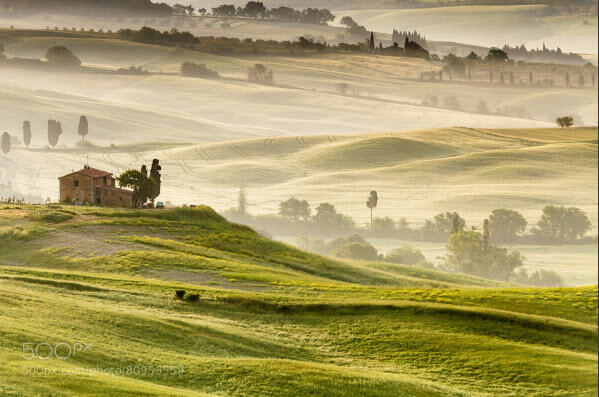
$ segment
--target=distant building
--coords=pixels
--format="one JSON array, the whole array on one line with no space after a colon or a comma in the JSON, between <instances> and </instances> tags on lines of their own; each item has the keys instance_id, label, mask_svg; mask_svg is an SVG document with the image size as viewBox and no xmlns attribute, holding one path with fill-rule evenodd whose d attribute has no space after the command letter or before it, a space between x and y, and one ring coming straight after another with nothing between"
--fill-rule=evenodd
<instances>
[{"instance_id":1,"label":"distant building","mask_svg":"<svg viewBox=\"0 0 599 397\"><path fill-rule=\"evenodd\" d=\"M59 178L60 201L63 202L77 204L93 204L114 207L133 207L133 191L116 187L114 178L111 173L90 167L86 164L83 169L63 176Z\"/></svg>"}]
</instances>

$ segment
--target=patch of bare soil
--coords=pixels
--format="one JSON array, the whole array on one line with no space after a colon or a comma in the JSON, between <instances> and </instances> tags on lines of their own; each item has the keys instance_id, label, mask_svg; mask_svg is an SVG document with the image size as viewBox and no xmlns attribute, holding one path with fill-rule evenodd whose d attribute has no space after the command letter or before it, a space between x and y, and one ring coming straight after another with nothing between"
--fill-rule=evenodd
<instances>
[{"instance_id":1,"label":"patch of bare soil","mask_svg":"<svg viewBox=\"0 0 599 397\"><path fill-rule=\"evenodd\" d=\"M134 233L122 227L94 225L74 228L61 228L44 237L37 239L36 243L42 247L47 247L68 248L63 254L77 256L88 256L92 255L100 256L113 255L120 251L145 250L153 250L153 247L126 241L120 239L120 235L151 235L138 232Z\"/></svg>"}]
</instances>

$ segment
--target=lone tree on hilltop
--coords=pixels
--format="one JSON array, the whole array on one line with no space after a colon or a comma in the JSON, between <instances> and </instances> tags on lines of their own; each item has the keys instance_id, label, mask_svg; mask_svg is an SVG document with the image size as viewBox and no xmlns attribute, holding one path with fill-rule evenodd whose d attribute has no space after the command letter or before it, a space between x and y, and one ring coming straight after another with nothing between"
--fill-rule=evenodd
<instances>
[{"instance_id":1,"label":"lone tree on hilltop","mask_svg":"<svg viewBox=\"0 0 599 397\"><path fill-rule=\"evenodd\" d=\"M378 195L376 191L371 191L368 199L366 203L367 207L370 209L371 215L371 229L372 231L373 217L373 209L377 207L378 199Z\"/></svg>"},{"instance_id":2,"label":"lone tree on hilltop","mask_svg":"<svg viewBox=\"0 0 599 397\"><path fill-rule=\"evenodd\" d=\"M1 144L1 148L3 153L6 155L10 152L11 146L11 140L10 135L6 132L5 131L2 135Z\"/></svg>"},{"instance_id":3,"label":"lone tree on hilltop","mask_svg":"<svg viewBox=\"0 0 599 397\"><path fill-rule=\"evenodd\" d=\"M81 67L81 61L67 48L63 46L56 46L48 49L45 55L45 57L50 65L60 67Z\"/></svg>"},{"instance_id":4,"label":"lone tree on hilltop","mask_svg":"<svg viewBox=\"0 0 599 397\"><path fill-rule=\"evenodd\" d=\"M564 117L560 117L556 118L556 124L560 127L565 128L570 127L574 125L574 122L573 117L569 116L562 116Z\"/></svg>"},{"instance_id":5,"label":"lone tree on hilltop","mask_svg":"<svg viewBox=\"0 0 599 397\"><path fill-rule=\"evenodd\" d=\"M28 147L30 145L32 136L30 122L28 121L24 121L23 124L22 128L23 132L23 140L25 144Z\"/></svg>"},{"instance_id":6,"label":"lone tree on hilltop","mask_svg":"<svg viewBox=\"0 0 599 397\"><path fill-rule=\"evenodd\" d=\"M55 120L50 119L52 120L48 120L48 141L50 145L54 148L57 144L59 139L59 136L62 134L62 130L61 123Z\"/></svg>"},{"instance_id":7,"label":"lone tree on hilltop","mask_svg":"<svg viewBox=\"0 0 599 397\"><path fill-rule=\"evenodd\" d=\"M86 115L81 115L80 118L78 128L78 135L82 136L82 140L84 141L85 137L88 133L88 121Z\"/></svg>"},{"instance_id":8,"label":"lone tree on hilltop","mask_svg":"<svg viewBox=\"0 0 599 397\"><path fill-rule=\"evenodd\" d=\"M248 80L254 82L265 84L273 84L273 72L262 64L255 64L254 67L250 68L248 72Z\"/></svg>"}]
</instances>

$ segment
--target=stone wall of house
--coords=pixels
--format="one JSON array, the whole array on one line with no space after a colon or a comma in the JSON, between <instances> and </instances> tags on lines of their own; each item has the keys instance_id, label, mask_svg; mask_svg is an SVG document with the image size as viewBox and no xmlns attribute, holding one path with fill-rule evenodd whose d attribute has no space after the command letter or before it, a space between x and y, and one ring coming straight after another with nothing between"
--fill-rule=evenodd
<instances>
[{"instance_id":1,"label":"stone wall of house","mask_svg":"<svg viewBox=\"0 0 599 397\"><path fill-rule=\"evenodd\" d=\"M132 193L124 192L119 190L107 189L97 189L97 193L98 203L106 206L117 207L132 207Z\"/></svg>"},{"instance_id":2,"label":"stone wall of house","mask_svg":"<svg viewBox=\"0 0 599 397\"><path fill-rule=\"evenodd\" d=\"M82 204L89 203L94 203L94 182L92 177L79 174L73 174L59 179L60 201L63 202L69 202Z\"/></svg>"}]
</instances>

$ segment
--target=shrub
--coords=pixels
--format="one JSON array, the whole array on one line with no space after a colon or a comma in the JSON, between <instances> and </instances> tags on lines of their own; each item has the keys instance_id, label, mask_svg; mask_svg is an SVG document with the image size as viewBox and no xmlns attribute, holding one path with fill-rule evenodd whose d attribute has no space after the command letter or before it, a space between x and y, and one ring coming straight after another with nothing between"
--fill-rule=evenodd
<instances>
[{"instance_id":1,"label":"shrub","mask_svg":"<svg viewBox=\"0 0 599 397\"><path fill-rule=\"evenodd\" d=\"M189 302L197 302L199 299L199 294L188 294L186 300Z\"/></svg>"},{"instance_id":2,"label":"shrub","mask_svg":"<svg viewBox=\"0 0 599 397\"><path fill-rule=\"evenodd\" d=\"M218 72L207 68L205 64L198 64L191 62L183 62L180 69L183 76L193 77L208 78L218 78L219 76Z\"/></svg>"},{"instance_id":3,"label":"shrub","mask_svg":"<svg viewBox=\"0 0 599 397\"><path fill-rule=\"evenodd\" d=\"M175 293L176 299L183 300L185 296L186 292L185 290L176 290Z\"/></svg>"},{"instance_id":4,"label":"shrub","mask_svg":"<svg viewBox=\"0 0 599 397\"><path fill-rule=\"evenodd\" d=\"M565 117L560 117L556 118L556 123L559 127L564 128L570 127L574 124L573 117L569 116L563 116Z\"/></svg>"},{"instance_id":5,"label":"shrub","mask_svg":"<svg viewBox=\"0 0 599 397\"><path fill-rule=\"evenodd\" d=\"M374 260L378 259L377 249L370 244L366 243L353 242L348 244L333 252L333 255L343 258L355 259L364 260Z\"/></svg>"},{"instance_id":6,"label":"shrub","mask_svg":"<svg viewBox=\"0 0 599 397\"><path fill-rule=\"evenodd\" d=\"M387 261L395 263L411 265L417 265L426 262L426 258L425 257L420 250L414 248L409 246L402 246L401 248L397 248L392 250L386 254L385 259Z\"/></svg>"},{"instance_id":7,"label":"shrub","mask_svg":"<svg viewBox=\"0 0 599 397\"><path fill-rule=\"evenodd\" d=\"M45 56L49 64L54 66L61 67L78 67L81 65L81 61L67 48L63 46L56 46L48 49Z\"/></svg>"},{"instance_id":8,"label":"shrub","mask_svg":"<svg viewBox=\"0 0 599 397\"><path fill-rule=\"evenodd\" d=\"M254 82L265 84L273 84L273 75L272 70L270 70L265 66L261 64L255 64L254 67L250 68L248 72L248 80Z\"/></svg>"}]
</instances>

